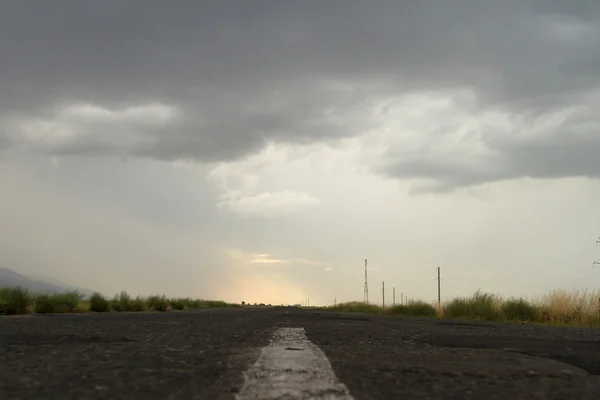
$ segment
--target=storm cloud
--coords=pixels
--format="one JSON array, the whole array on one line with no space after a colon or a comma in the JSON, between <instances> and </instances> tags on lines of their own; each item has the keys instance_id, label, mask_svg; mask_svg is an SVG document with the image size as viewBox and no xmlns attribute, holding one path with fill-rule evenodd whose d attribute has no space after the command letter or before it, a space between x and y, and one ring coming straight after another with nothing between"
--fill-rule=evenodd
<instances>
[{"instance_id":1,"label":"storm cloud","mask_svg":"<svg viewBox=\"0 0 600 400\"><path fill-rule=\"evenodd\" d=\"M591 114L600 88L600 3L592 1L479 1L473 0L401 2L327 1L280 2L275 0L202 2L194 1L61 1L52 3L15 0L3 2L0 8L0 148L27 148L53 155L84 155L151 158L158 160L232 161L253 153L272 142L305 144L324 141L334 146L338 138L359 137L381 127L381 119L372 112L391 99L413 93L447 97L458 91L470 92L469 115L501 114L504 123L483 122L471 133L485 149L484 154L464 151L461 143L441 155L427 150L462 125L437 125L433 114L426 145L410 153L400 144L389 144L376 171L396 178L423 178L444 189L522 177L596 176L600 166L591 156L599 151L598 118ZM579 109L552 126L543 121L574 107ZM575 132L585 123L585 134ZM534 139L525 133L537 129Z\"/></svg>"}]
</instances>

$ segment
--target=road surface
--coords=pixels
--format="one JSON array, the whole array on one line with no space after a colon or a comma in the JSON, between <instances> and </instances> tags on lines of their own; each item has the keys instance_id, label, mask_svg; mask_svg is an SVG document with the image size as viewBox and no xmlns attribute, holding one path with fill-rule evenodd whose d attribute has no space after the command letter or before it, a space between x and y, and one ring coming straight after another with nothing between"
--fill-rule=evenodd
<instances>
[{"instance_id":1,"label":"road surface","mask_svg":"<svg viewBox=\"0 0 600 400\"><path fill-rule=\"evenodd\" d=\"M292 308L271 309L236 309L159 313L87 314L63 316L0 317L0 399L239 399L511 399L600 399L600 331L580 329L483 323L456 323L414 318L392 318L310 311Z\"/></svg>"}]
</instances>

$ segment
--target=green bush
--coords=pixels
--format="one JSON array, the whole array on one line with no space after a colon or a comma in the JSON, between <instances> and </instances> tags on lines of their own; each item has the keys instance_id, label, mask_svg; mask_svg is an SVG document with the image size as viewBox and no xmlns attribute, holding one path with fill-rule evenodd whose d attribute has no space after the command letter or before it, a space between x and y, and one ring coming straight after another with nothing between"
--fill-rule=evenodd
<instances>
[{"instance_id":1,"label":"green bush","mask_svg":"<svg viewBox=\"0 0 600 400\"><path fill-rule=\"evenodd\" d=\"M331 311L346 312L356 312L374 314L379 314L383 312L382 308L376 305L363 302L349 302L345 303L340 303L330 308Z\"/></svg>"},{"instance_id":2,"label":"green bush","mask_svg":"<svg viewBox=\"0 0 600 400\"><path fill-rule=\"evenodd\" d=\"M406 306L406 314L404 315L411 316L436 317L437 313L436 309L431 305L425 302L421 301L410 301Z\"/></svg>"},{"instance_id":3,"label":"green bush","mask_svg":"<svg viewBox=\"0 0 600 400\"><path fill-rule=\"evenodd\" d=\"M40 294L35 297L34 311L39 314L48 314L56 312L56 308L51 295L45 294Z\"/></svg>"},{"instance_id":4,"label":"green bush","mask_svg":"<svg viewBox=\"0 0 600 400\"><path fill-rule=\"evenodd\" d=\"M34 308L35 312L40 314L57 313L73 313L78 311L79 302L80 302L83 296L75 290L71 292L52 294L53 295L45 294L36 295Z\"/></svg>"},{"instance_id":5,"label":"green bush","mask_svg":"<svg viewBox=\"0 0 600 400\"><path fill-rule=\"evenodd\" d=\"M33 304L33 297L27 289L19 287L6 287L4 288L0 288L0 315L16 315L25 314L29 311L29 307Z\"/></svg>"},{"instance_id":6,"label":"green bush","mask_svg":"<svg viewBox=\"0 0 600 400\"><path fill-rule=\"evenodd\" d=\"M190 299L187 304L187 307L191 309L198 309L203 308L203 303L201 300L197 299Z\"/></svg>"},{"instance_id":7,"label":"green bush","mask_svg":"<svg viewBox=\"0 0 600 400\"><path fill-rule=\"evenodd\" d=\"M106 312L110 311L110 302L101 294L97 292L94 292L90 298L90 311L95 312Z\"/></svg>"},{"instance_id":8,"label":"green bush","mask_svg":"<svg viewBox=\"0 0 600 400\"><path fill-rule=\"evenodd\" d=\"M226 302L217 300L199 300L198 303L199 307L197 308L217 308L228 307L228 305Z\"/></svg>"},{"instance_id":9,"label":"green bush","mask_svg":"<svg viewBox=\"0 0 600 400\"><path fill-rule=\"evenodd\" d=\"M470 298L456 298L445 305L443 311L446 318L469 318L479 320L498 321L502 316L497 304L498 300L493 294L477 292Z\"/></svg>"},{"instance_id":10,"label":"green bush","mask_svg":"<svg viewBox=\"0 0 600 400\"><path fill-rule=\"evenodd\" d=\"M151 310L163 312L167 310L169 306L169 302L165 295L160 295L162 296L157 295L153 295L148 298L148 305Z\"/></svg>"},{"instance_id":11,"label":"green bush","mask_svg":"<svg viewBox=\"0 0 600 400\"><path fill-rule=\"evenodd\" d=\"M131 298L129 294L125 291L121 291L120 293L114 296L110 303L110 308L115 311L120 312L131 311Z\"/></svg>"},{"instance_id":12,"label":"green bush","mask_svg":"<svg viewBox=\"0 0 600 400\"><path fill-rule=\"evenodd\" d=\"M184 299L174 298L170 300L170 305L172 309L177 310L183 310L185 309L187 304L191 304L190 303L189 299Z\"/></svg>"},{"instance_id":13,"label":"green bush","mask_svg":"<svg viewBox=\"0 0 600 400\"><path fill-rule=\"evenodd\" d=\"M540 317L540 310L534 305L530 303L523 299L510 299L503 302L500 308L501 312L506 320L512 321L525 322L532 322L537 321Z\"/></svg>"},{"instance_id":14,"label":"green bush","mask_svg":"<svg viewBox=\"0 0 600 400\"><path fill-rule=\"evenodd\" d=\"M79 304L83 297L80 293L76 291L72 291L72 292L56 294L53 296L53 300L56 304L56 307L59 313L70 313L77 312Z\"/></svg>"},{"instance_id":15,"label":"green bush","mask_svg":"<svg viewBox=\"0 0 600 400\"><path fill-rule=\"evenodd\" d=\"M131 300L129 304L130 308L129 311L137 312L146 311L147 309L147 304L146 300L142 297L138 295L135 299Z\"/></svg>"}]
</instances>

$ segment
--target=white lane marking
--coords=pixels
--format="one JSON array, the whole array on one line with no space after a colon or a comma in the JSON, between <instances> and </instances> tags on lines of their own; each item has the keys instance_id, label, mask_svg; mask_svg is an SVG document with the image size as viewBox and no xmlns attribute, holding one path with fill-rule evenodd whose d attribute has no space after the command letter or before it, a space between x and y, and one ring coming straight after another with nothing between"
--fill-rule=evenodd
<instances>
[{"instance_id":1,"label":"white lane marking","mask_svg":"<svg viewBox=\"0 0 600 400\"><path fill-rule=\"evenodd\" d=\"M241 390L236 396L236 400L265 399L308 399L331 400L353 400L346 386L337 379L329 361L320 348L307 339L304 328L280 328L275 331L269 345L262 348L260 356L252 367L244 373L245 377L245 382Z\"/></svg>"}]
</instances>

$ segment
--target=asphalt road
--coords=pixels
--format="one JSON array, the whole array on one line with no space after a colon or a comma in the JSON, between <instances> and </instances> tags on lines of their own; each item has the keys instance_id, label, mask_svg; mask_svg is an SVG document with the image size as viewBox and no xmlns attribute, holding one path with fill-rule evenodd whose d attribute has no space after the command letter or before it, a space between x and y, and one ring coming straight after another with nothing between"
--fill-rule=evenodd
<instances>
[{"instance_id":1,"label":"asphalt road","mask_svg":"<svg viewBox=\"0 0 600 400\"><path fill-rule=\"evenodd\" d=\"M600 331L595 330L484 323L462 324L423 319L377 317L353 314L337 314L285 308L281 309L239 309L165 313L0 317L0 399L251 399L255 398L376 399L600 399Z\"/></svg>"}]
</instances>

